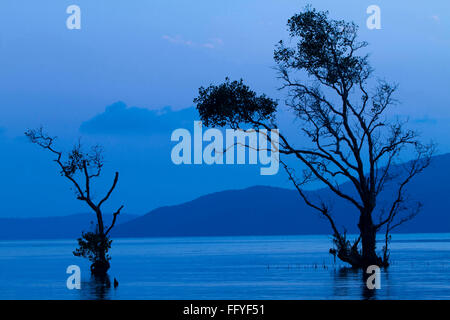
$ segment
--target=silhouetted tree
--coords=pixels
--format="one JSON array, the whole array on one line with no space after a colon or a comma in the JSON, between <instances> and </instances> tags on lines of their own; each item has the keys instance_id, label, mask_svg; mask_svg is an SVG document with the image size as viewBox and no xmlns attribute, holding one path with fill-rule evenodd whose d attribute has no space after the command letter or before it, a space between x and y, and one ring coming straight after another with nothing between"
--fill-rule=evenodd
<instances>
[{"instance_id":1,"label":"silhouetted tree","mask_svg":"<svg viewBox=\"0 0 450 320\"><path fill-rule=\"evenodd\" d=\"M111 225L107 228L104 224L102 206L109 198L117 184L119 176L118 172L115 173L114 179L110 188L104 197L96 203L92 196L92 181L101 175L102 169L104 162L102 154L102 148L99 146L93 146L89 152L84 151L80 142L74 145L73 149L65 155L54 148L54 144L56 137L52 137L43 132L42 128L32 130L27 130L25 134L31 142L37 145L55 155L54 161L59 165L61 175L71 181L75 189L77 199L85 202L95 214L97 219L97 223L96 230L92 232L83 232L81 237L78 240L79 247L74 251L74 255L87 258L92 262L91 267L91 271L94 275L105 276L110 266L110 257L108 252L111 246L111 242L109 234L116 222L117 217L123 208L123 204L118 210L113 213L113 217Z\"/></svg>"},{"instance_id":2,"label":"silhouetted tree","mask_svg":"<svg viewBox=\"0 0 450 320\"><path fill-rule=\"evenodd\" d=\"M426 145L420 143L415 132L405 128L405 121L387 119L387 110L396 103L393 96L397 86L386 82L371 80L372 70L368 62L368 55L357 55L368 43L357 41L357 28L355 24L330 19L327 12L321 12L307 6L304 11L290 18L287 24L293 46L287 46L283 41L279 42L274 52L274 57L282 84L281 90L287 91L286 106L293 111L300 122L301 131L308 142L308 147L300 148L280 132L280 144L281 162L293 184L304 201L330 223L333 232L335 248L329 251L354 267L366 267L370 265L389 266L388 244L391 230L415 216L420 208L420 204L407 205L406 185L429 164L434 148L432 144ZM278 109L278 103L264 95L259 96L241 81L231 81L227 78L223 84L200 88L198 97L194 100L202 120L208 126L229 126L240 129L244 126L269 130L277 127L275 114ZM338 197L352 204L359 211L359 237L353 242L347 239L346 230L339 230L328 204L321 200L315 202L303 191L303 185L317 180L324 184ZM388 182L395 184L395 197L387 207L377 206L377 197ZM292 156L303 165L301 178L297 177L294 169L290 168L284 160L284 156ZM376 249L376 232L385 229L385 245L382 256L378 256ZM415 158L402 166L400 155L414 151ZM339 184L344 180L350 181L354 189L354 193L343 190ZM375 222L375 211L378 218Z\"/></svg>"}]
</instances>

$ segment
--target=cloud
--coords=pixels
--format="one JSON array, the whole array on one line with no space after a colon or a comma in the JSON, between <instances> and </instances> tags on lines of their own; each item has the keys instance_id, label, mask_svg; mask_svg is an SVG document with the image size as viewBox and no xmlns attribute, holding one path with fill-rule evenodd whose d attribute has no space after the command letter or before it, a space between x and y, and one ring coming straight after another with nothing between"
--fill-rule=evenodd
<instances>
[{"instance_id":1,"label":"cloud","mask_svg":"<svg viewBox=\"0 0 450 320\"><path fill-rule=\"evenodd\" d=\"M440 17L437 15L432 15L431 17L435 22L439 23L440 21Z\"/></svg>"},{"instance_id":2,"label":"cloud","mask_svg":"<svg viewBox=\"0 0 450 320\"><path fill-rule=\"evenodd\" d=\"M180 36L178 35L174 37L167 35L163 35L162 38L167 41L171 43L184 45L187 46L192 46L193 44L193 42L189 40L185 40Z\"/></svg>"},{"instance_id":3,"label":"cloud","mask_svg":"<svg viewBox=\"0 0 450 320\"><path fill-rule=\"evenodd\" d=\"M179 35L175 36L163 35L162 38L163 39L169 42L174 44L187 46L190 47L198 47L198 46L210 49L214 49L223 46L224 42L222 39L218 38L212 38L210 39L206 42L200 43L196 43L190 40L187 40L180 36Z\"/></svg>"},{"instance_id":4,"label":"cloud","mask_svg":"<svg viewBox=\"0 0 450 320\"><path fill-rule=\"evenodd\" d=\"M202 46L208 48L213 49L218 47L223 46L224 43L222 39L218 38L212 38L206 43L202 44Z\"/></svg>"},{"instance_id":5,"label":"cloud","mask_svg":"<svg viewBox=\"0 0 450 320\"><path fill-rule=\"evenodd\" d=\"M188 128L192 127L193 121L198 118L198 113L193 107L176 111L169 107L159 110L150 110L145 108L133 107L128 107L124 102L117 102L105 108L104 112L95 116L81 125L79 130L83 133L92 134L125 135L146 135L170 133L177 128Z\"/></svg>"}]
</instances>

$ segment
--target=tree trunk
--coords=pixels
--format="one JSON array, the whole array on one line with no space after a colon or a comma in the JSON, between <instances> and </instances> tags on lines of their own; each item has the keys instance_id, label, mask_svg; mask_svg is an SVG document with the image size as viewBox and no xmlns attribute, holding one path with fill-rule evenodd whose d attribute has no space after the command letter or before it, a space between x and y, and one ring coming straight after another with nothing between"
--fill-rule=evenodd
<instances>
[{"instance_id":1,"label":"tree trunk","mask_svg":"<svg viewBox=\"0 0 450 320\"><path fill-rule=\"evenodd\" d=\"M361 268L366 270L368 266L375 265L382 267L387 267L389 263L376 255L376 228L373 223L370 210L362 210L358 226L360 230L360 238L352 244L346 239L345 234L336 236L336 240L337 250L329 251L343 261L350 264L354 268ZM359 242L362 247L361 252L358 248Z\"/></svg>"},{"instance_id":2,"label":"tree trunk","mask_svg":"<svg viewBox=\"0 0 450 320\"><path fill-rule=\"evenodd\" d=\"M106 257L106 251L107 249L102 246L99 249L98 255L98 259L91 265L91 272L94 276L98 276L102 277L106 275L110 267L110 263ZM105 237L103 220L102 213L99 208L98 210L97 208L96 213L98 224L98 232L102 239L102 243L106 243Z\"/></svg>"},{"instance_id":3,"label":"tree trunk","mask_svg":"<svg viewBox=\"0 0 450 320\"><path fill-rule=\"evenodd\" d=\"M106 275L110 267L110 263L106 257L106 252L107 248L103 247L98 248L101 250L98 253L98 258L91 266L91 272L94 276L98 276L102 277ZM105 238L105 236L102 232L101 236ZM104 242L102 241L102 243L106 243Z\"/></svg>"},{"instance_id":4,"label":"tree trunk","mask_svg":"<svg viewBox=\"0 0 450 320\"><path fill-rule=\"evenodd\" d=\"M104 227L102 213L98 208L95 210L98 223L98 230L99 234L103 235L104 233Z\"/></svg>"},{"instance_id":5,"label":"tree trunk","mask_svg":"<svg viewBox=\"0 0 450 320\"><path fill-rule=\"evenodd\" d=\"M106 275L110 267L110 263L105 259L101 260L98 260L93 263L90 268L91 269L91 273L95 276L99 276L101 277Z\"/></svg>"},{"instance_id":6,"label":"tree trunk","mask_svg":"<svg viewBox=\"0 0 450 320\"><path fill-rule=\"evenodd\" d=\"M358 226L360 230L362 250L361 261L361 267L366 268L371 265L382 266L382 259L376 255L376 230L374 225L372 219L371 211L367 210L361 212L360 218Z\"/></svg>"}]
</instances>

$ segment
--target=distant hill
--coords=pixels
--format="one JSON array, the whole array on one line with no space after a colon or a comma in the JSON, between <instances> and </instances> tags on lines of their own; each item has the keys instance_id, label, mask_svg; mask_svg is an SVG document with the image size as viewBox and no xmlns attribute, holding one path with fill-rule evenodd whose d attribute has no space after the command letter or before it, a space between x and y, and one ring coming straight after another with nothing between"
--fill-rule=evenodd
<instances>
[{"instance_id":1,"label":"distant hill","mask_svg":"<svg viewBox=\"0 0 450 320\"><path fill-rule=\"evenodd\" d=\"M93 213L87 213L85 214L77 214L66 216L35 218L0 218L0 240L11 240L44 239L76 239L81 235L81 231L87 231L94 230L94 226L90 223L97 220ZM119 218L123 221L128 221L137 217L136 215L130 215L124 214ZM107 214L105 221L106 223L110 223L112 217Z\"/></svg>"},{"instance_id":2,"label":"distant hill","mask_svg":"<svg viewBox=\"0 0 450 320\"><path fill-rule=\"evenodd\" d=\"M295 190L259 186L241 190L226 191L210 194L180 205L159 208L141 217L118 226L113 235L123 237L199 236L252 235L284 235L307 234L327 234L331 232L328 222L318 217L317 213L306 205ZM396 232L418 233L423 232L450 232L450 199L448 186L450 179L450 154L434 157L432 164L420 175L415 178L409 186L409 192L411 199L422 201L424 207L420 214L414 219L399 227ZM311 196L318 197L323 200L331 199L333 212L338 226L345 226L349 232L357 232L358 213L351 205L344 200L332 201L333 197L327 189L310 192ZM387 188L378 201L379 205L388 200L393 194L392 189ZM341 187L348 192L350 185L346 184Z\"/></svg>"},{"instance_id":3,"label":"distant hill","mask_svg":"<svg viewBox=\"0 0 450 320\"><path fill-rule=\"evenodd\" d=\"M143 216L138 217L124 214L120 216L120 222L112 232L113 237L146 237L264 235L329 234L330 228L327 222L319 217L316 212L306 205L295 190L263 186L257 186L242 190L233 190L213 193L183 204L158 208ZM413 220L401 226L395 232L419 233L450 232L450 199L448 186L450 179L450 154L434 157L432 164L408 186L411 199L420 200L424 206L422 212ZM19 219L0 219L0 239L32 239L77 238L82 230L88 230L95 217L91 214L82 214L63 217ZM333 197L327 189L315 190L308 195L332 202L333 213L338 226L345 226L350 234L357 231L358 212L349 204L343 200L333 201ZM378 201L381 204L393 194L392 189L387 188ZM341 187L348 192L350 187L347 183Z\"/></svg>"}]
</instances>

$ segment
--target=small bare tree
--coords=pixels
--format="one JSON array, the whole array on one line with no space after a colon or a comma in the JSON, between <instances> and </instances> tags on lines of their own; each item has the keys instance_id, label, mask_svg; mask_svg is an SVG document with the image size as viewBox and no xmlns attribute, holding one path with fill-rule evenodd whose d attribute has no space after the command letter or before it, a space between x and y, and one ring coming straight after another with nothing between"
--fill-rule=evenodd
<instances>
[{"instance_id":1,"label":"small bare tree","mask_svg":"<svg viewBox=\"0 0 450 320\"><path fill-rule=\"evenodd\" d=\"M123 205L114 212L112 222L110 226L106 227L103 219L102 206L109 198L116 186L120 174L116 172L111 186L104 197L96 203L92 196L92 181L101 175L104 160L102 154L102 148L98 145L91 148L89 152L84 151L80 141L74 145L73 149L64 156L63 152L55 149L54 144L56 137L52 137L43 132L43 128L38 129L28 130L24 133L29 139L33 143L55 155L54 161L58 164L61 176L68 178L74 187L77 199L85 202L95 214L97 219L97 227L95 232L83 232L81 238L78 239L79 247L74 251L74 255L87 258L92 262L91 267L91 271L94 275L101 276L105 276L110 267L110 257L108 253L111 246L111 242L109 234L116 222L117 217L123 208Z\"/></svg>"},{"instance_id":2,"label":"small bare tree","mask_svg":"<svg viewBox=\"0 0 450 320\"><path fill-rule=\"evenodd\" d=\"M396 102L393 96L397 87L384 81L374 82L374 91L370 90L372 70L369 64L367 55L356 55L360 50L366 47L367 42L357 42L357 26L353 23L328 19L328 12L319 12L309 6L301 13L295 15L288 20L288 29L295 46L287 46L281 40L274 53L282 85L281 89L287 91L286 106L291 109L301 125L301 132L308 142L306 147L298 147L281 132L279 152L284 156L292 156L303 165L301 178L297 177L294 169L290 168L284 158L280 160L292 182L303 200L329 222L333 232L336 248L329 251L356 268L364 268L370 265L389 266L388 243L392 229L416 216L421 204L407 204L406 187L411 180L428 166L434 150L433 144L425 145L420 142L416 133L406 128L406 123L387 116L388 111ZM207 126L228 126L239 129L249 125L256 129L263 128L268 130L278 127L275 121L278 103L264 95L259 96L241 81L231 81L227 78L225 83L199 89L199 96L194 100L201 118ZM304 185L313 181L320 181L337 197L352 204L360 214L357 222L359 237L353 242L347 239L346 230L340 230L328 203L311 199L304 191ZM376 199L389 182L394 190L394 196L391 203L384 207ZM381 258L376 251L376 233L385 229L385 245ZM402 164L402 156L408 152L415 155L412 161ZM348 181L353 187L353 193L341 187L343 181Z\"/></svg>"}]
</instances>

